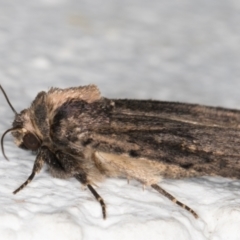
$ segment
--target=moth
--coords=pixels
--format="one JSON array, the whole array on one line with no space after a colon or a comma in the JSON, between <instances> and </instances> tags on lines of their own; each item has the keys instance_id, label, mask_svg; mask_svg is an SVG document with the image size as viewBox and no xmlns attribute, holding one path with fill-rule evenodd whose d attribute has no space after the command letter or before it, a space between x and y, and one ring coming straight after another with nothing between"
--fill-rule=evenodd
<instances>
[{"instance_id":1,"label":"moth","mask_svg":"<svg viewBox=\"0 0 240 240\"><path fill-rule=\"evenodd\" d=\"M23 184L13 192L15 194L24 188L42 168L46 164L52 176L63 179L74 178L87 187L101 205L103 218L106 219L106 206L104 200L97 192L93 186L106 178L111 177L134 179L144 185L149 186L191 213L197 219L197 213L189 207L179 201L164 189L159 186L159 182L164 178L176 179L203 176L218 176L240 179L240 129L240 111L216 107L210 107L193 104L147 100L109 99L102 97L96 85L89 85L64 89L52 88L47 92L41 91L36 97L29 108L22 110L19 114L15 111L2 87L0 87L9 105L16 115L11 128L4 132L1 139L1 146L3 155L6 159L3 143L6 133L11 132L18 147L36 152L36 157L31 174Z\"/></svg>"}]
</instances>

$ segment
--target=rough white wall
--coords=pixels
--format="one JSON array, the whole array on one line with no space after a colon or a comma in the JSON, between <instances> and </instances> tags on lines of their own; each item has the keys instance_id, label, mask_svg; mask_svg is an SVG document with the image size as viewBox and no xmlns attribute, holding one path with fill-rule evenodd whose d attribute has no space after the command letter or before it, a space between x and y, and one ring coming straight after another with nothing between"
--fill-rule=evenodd
<instances>
[{"instance_id":1,"label":"rough white wall","mask_svg":"<svg viewBox=\"0 0 240 240\"><path fill-rule=\"evenodd\" d=\"M27 107L39 91L46 90L51 86L66 87L93 83L99 86L104 96L114 98L150 98L174 101L182 101L239 108L240 98L240 26L240 2L236 0L229 1L219 0L177 0L169 1L149 0L104 0L94 1L72 0L6 1L0 0L0 82L7 92L15 108L19 111ZM16 195L11 194L30 174L35 156L17 148L12 142L12 138L7 136L5 142L5 150L11 162L6 161L0 155L0 239L147 239L211 240L240 239L239 227L240 221L240 181L220 178L209 178L187 179L179 181L165 180L161 185L180 200L193 208L201 216L197 221L191 215L151 189L142 190L142 186L133 180L128 186L126 180L110 179L99 185L97 190L106 201L108 218L103 222L99 205L87 190L82 190L78 182L73 179L67 180L53 179L44 169L28 187ZM0 132L11 126L13 114L0 93Z\"/></svg>"}]
</instances>

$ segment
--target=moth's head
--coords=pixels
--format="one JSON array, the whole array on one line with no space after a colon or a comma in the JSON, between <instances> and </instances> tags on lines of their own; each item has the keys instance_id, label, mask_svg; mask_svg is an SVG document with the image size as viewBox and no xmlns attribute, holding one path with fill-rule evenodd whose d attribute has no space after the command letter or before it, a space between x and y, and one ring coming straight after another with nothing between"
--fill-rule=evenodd
<instances>
[{"instance_id":1,"label":"moth's head","mask_svg":"<svg viewBox=\"0 0 240 240\"><path fill-rule=\"evenodd\" d=\"M30 110L29 109L25 109L15 116L15 118L13 122L13 127L11 130L12 136L13 134L15 144L19 147L26 150L37 151L41 145L41 141L37 136L33 127L32 124L29 114L30 114Z\"/></svg>"},{"instance_id":2,"label":"moth's head","mask_svg":"<svg viewBox=\"0 0 240 240\"><path fill-rule=\"evenodd\" d=\"M5 158L5 159L9 160L5 154L4 149L4 138L7 133L11 132L14 138L14 141L18 147L22 148L22 149L34 151L38 150L41 145L41 141L34 132L34 129L31 122L30 115L30 110L26 109L18 113L16 111L11 104L5 92L1 86L0 84L0 88L4 95L8 103L12 110L15 114L15 118L13 122L13 127L7 130L2 134L1 141L1 146L2 152Z\"/></svg>"}]
</instances>

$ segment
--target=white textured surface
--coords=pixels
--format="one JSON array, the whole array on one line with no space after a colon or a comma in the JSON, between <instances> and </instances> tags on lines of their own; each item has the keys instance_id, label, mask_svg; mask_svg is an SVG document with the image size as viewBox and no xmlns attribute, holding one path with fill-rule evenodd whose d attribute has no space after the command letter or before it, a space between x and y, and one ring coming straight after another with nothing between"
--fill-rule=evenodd
<instances>
[{"instance_id":1,"label":"white textured surface","mask_svg":"<svg viewBox=\"0 0 240 240\"><path fill-rule=\"evenodd\" d=\"M174 100L232 107L239 107L240 97L239 91L240 87L240 2L236 0L227 1L223 0L175 0L171 1L117 0L76 0L0 1L0 82L7 92L15 108L19 111L28 106L38 92L52 86L65 87L94 83L99 86L104 96L118 98L153 98L173 101ZM140 184L133 181L129 186L125 180L110 179L99 185L98 191L106 201L108 217L106 221L102 220L100 206L87 190L82 190L78 182L73 179L66 180L52 179L44 169L29 186L15 196L11 193L29 176L35 157L16 148L9 135L5 141L5 150L11 161L7 163L1 155L0 176L0 239L131 239L226 240L240 239L239 225L240 221L240 181L220 178L210 178L188 179L178 181L164 180L161 185L179 199L193 208L201 217L197 221L191 215L151 189L142 190ZM1 132L10 127L13 115L2 96L0 96Z\"/></svg>"}]
</instances>

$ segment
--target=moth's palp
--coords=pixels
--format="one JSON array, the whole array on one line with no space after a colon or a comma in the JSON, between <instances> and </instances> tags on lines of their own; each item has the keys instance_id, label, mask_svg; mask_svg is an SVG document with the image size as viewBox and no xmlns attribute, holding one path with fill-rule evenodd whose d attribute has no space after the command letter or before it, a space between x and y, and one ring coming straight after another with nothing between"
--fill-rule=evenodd
<instances>
[{"instance_id":1,"label":"moth's palp","mask_svg":"<svg viewBox=\"0 0 240 240\"><path fill-rule=\"evenodd\" d=\"M9 132L14 131L18 129L22 129L19 127L14 127L12 128L11 128L7 130L2 134L1 141L1 150L3 155L6 160L9 160L5 154L4 148L4 144L3 143L5 135Z\"/></svg>"}]
</instances>

